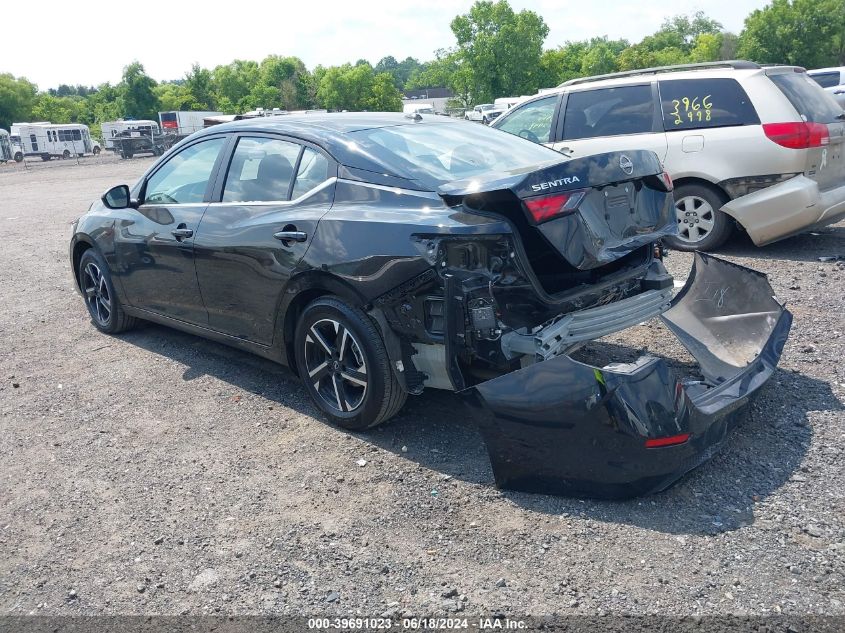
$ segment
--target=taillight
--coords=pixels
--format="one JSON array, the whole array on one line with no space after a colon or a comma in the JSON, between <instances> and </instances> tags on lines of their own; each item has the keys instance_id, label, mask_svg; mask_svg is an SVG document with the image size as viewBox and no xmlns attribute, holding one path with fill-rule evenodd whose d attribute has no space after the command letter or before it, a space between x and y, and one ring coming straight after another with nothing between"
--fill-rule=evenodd
<instances>
[{"instance_id":1,"label":"taillight","mask_svg":"<svg viewBox=\"0 0 845 633\"><path fill-rule=\"evenodd\" d=\"M793 149L805 149L824 146L829 144L829 133L827 125L818 123L798 122L789 122L785 123L777 123L763 124L764 132L769 139L781 146Z\"/></svg>"},{"instance_id":2,"label":"taillight","mask_svg":"<svg viewBox=\"0 0 845 633\"><path fill-rule=\"evenodd\" d=\"M658 438L650 438L645 441L645 448L654 448L672 446L682 444L688 441L690 435L688 432L683 434Z\"/></svg>"},{"instance_id":3,"label":"taillight","mask_svg":"<svg viewBox=\"0 0 845 633\"><path fill-rule=\"evenodd\" d=\"M669 173L664 171L663 173L658 175L658 179L662 182L667 192L673 191L673 183Z\"/></svg>"},{"instance_id":4,"label":"taillight","mask_svg":"<svg viewBox=\"0 0 845 633\"><path fill-rule=\"evenodd\" d=\"M574 212L586 194L586 190L578 190L547 196L539 196L525 199L524 202L530 217L537 224L547 221L559 216Z\"/></svg>"}]
</instances>

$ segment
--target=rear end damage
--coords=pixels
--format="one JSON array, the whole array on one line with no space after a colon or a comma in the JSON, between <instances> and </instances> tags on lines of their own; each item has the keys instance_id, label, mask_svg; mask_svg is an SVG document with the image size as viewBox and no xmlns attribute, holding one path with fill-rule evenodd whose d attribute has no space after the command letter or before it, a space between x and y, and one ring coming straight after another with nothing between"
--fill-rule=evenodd
<instances>
[{"instance_id":1,"label":"rear end damage","mask_svg":"<svg viewBox=\"0 0 845 633\"><path fill-rule=\"evenodd\" d=\"M379 319L398 372L409 392L418 393L425 387L449 389L462 393L479 425L489 451L498 486L534 492L619 498L661 490L705 459L719 446L750 397L765 383L777 364L792 318L776 300L764 275L716 258L699 254L684 288L675 296L673 280L662 264L658 240L676 231L670 184L652 153L636 152L630 155L606 154L485 182L453 183L440 192L460 217L493 216L511 228L511 233L450 235L415 234L414 248L432 268L374 301L372 314ZM697 377L678 376L664 359L646 356L634 362L590 366L570 356L584 344L658 317L700 363Z\"/></svg>"},{"instance_id":2,"label":"rear end damage","mask_svg":"<svg viewBox=\"0 0 845 633\"><path fill-rule=\"evenodd\" d=\"M686 284L660 318L699 363L700 378L680 378L663 358L643 357L633 363L592 366L574 360L564 352L465 390L465 395L487 445L498 487L522 491L603 498L623 498L660 491L709 458L722 444L749 401L767 381L777 366L793 317L776 299L764 274L699 253Z\"/></svg>"}]
</instances>

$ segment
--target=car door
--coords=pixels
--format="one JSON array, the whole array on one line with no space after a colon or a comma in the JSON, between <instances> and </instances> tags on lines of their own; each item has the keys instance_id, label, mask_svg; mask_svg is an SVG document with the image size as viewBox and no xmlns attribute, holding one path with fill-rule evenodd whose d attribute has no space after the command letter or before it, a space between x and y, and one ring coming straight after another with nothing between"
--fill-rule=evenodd
<instances>
[{"instance_id":1,"label":"car door","mask_svg":"<svg viewBox=\"0 0 845 633\"><path fill-rule=\"evenodd\" d=\"M119 276L130 305L180 320L204 326L208 324L208 316L199 291L194 262L194 236L209 200L215 173L227 138L221 135L202 138L182 148L148 175L142 186L139 207L130 213L130 218L118 222L115 228L115 251L121 270Z\"/></svg>"},{"instance_id":2,"label":"car door","mask_svg":"<svg viewBox=\"0 0 845 633\"><path fill-rule=\"evenodd\" d=\"M667 143L662 124L658 102L656 86L650 83L613 87L585 89L567 92L562 109L562 121L558 129L558 141L552 147L573 157L581 157L606 152L638 149L654 151L662 161L666 159Z\"/></svg>"},{"instance_id":3,"label":"car door","mask_svg":"<svg viewBox=\"0 0 845 633\"><path fill-rule=\"evenodd\" d=\"M336 164L318 148L279 136L246 133L239 136L227 167L221 171L218 181L220 190L204 215L195 239L197 278L209 316L209 326L215 330L260 344L269 345L274 341L277 311L291 275L308 248L320 219L330 208L334 198Z\"/></svg>"}]
</instances>

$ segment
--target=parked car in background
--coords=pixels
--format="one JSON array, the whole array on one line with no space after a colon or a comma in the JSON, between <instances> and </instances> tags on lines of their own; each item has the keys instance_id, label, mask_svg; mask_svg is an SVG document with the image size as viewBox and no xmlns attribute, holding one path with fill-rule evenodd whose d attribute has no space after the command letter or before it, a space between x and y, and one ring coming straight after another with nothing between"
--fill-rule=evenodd
<instances>
[{"instance_id":1,"label":"parked car in background","mask_svg":"<svg viewBox=\"0 0 845 633\"><path fill-rule=\"evenodd\" d=\"M493 123L493 127L544 144L575 158L606 151L651 150L658 155L674 182L678 235L665 237L665 243L680 250L713 250L724 242L738 223L759 246L845 218L845 119L842 109L801 68L784 66L766 67L740 61L641 70L570 81L515 107Z\"/></svg>"},{"instance_id":2,"label":"parked car in background","mask_svg":"<svg viewBox=\"0 0 845 633\"><path fill-rule=\"evenodd\" d=\"M792 321L763 275L713 257L699 256L683 290L676 294L655 242L676 231L670 184L654 152L634 150L568 160L550 149L498 131L434 115L408 117L400 113L339 113L253 119L218 125L193 135L164 155L133 185L114 186L73 224L69 255L76 285L97 330L118 333L144 319L186 330L292 366L320 411L338 426L360 430L382 423L398 412L408 396L430 387L463 392L487 443L498 485L518 489L576 495L622 497L662 490L713 453L738 419L737 412L772 375ZM666 360L650 357L633 363L592 366L567 355L584 343L658 316L701 364L695 376L676 375ZM715 288L732 288L712 301L701 300Z\"/></svg>"},{"instance_id":3,"label":"parked car in background","mask_svg":"<svg viewBox=\"0 0 845 633\"><path fill-rule=\"evenodd\" d=\"M481 104L466 112L465 117L467 120L489 124L505 111L507 108L501 106L497 106L493 104Z\"/></svg>"},{"instance_id":4,"label":"parked car in background","mask_svg":"<svg viewBox=\"0 0 845 633\"><path fill-rule=\"evenodd\" d=\"M834 68L828 68L809 70L808 75L826 91L830 93L841 107L845 110L845 67L836 67Z\"/></svg>"}]
</instances>

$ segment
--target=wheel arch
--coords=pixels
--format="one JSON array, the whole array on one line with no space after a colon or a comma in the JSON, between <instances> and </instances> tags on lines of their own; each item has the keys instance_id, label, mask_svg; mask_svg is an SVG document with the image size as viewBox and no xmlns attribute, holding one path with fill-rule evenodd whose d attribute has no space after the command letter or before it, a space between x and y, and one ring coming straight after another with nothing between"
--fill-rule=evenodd
<instances>
[{"instance_id":1,"label":"wheel arch","mask_svg":"<svg viewBox=\"0 0 845 633\"><path fill-rule=\"evenodd\" d=\"M282 362L296 372L297 368L293 346L296 327L302 312L307 305L316 299L325 296L334 295L357 307L363 308L368 301L348 283L329 273L321 271L310 271L301 274L291 279L285 292L277 315L277 326L276 331L281 333L280 349Z\"/></svg>"},{"instance_id":2,"label":"wheel arch","mask_svg":"<svg viewBox=\"0 0 845 633\"><path fill-rule=\"evenodd\" d=\"M725 202L729 201L730 197L724 188L717 183L700 177L690 176L683 176L676 179L673 178L674 189L686 185L696 185L703 186L712 190L725 200Z\"/></svg>"},{"instance_id":3,"label":"wheel arch","mask_svg":"<svg viewBox=\"0 0 845 633\"><path fill-rule=\"evenodd\" d=\"M77 234L74 238L71 251L71 259L74 282L77 289L81 292L79 284L79 266L84 252L92 248L96 249L96 245L93 239L84 234Z\"/></svg>"}]
</instances>

